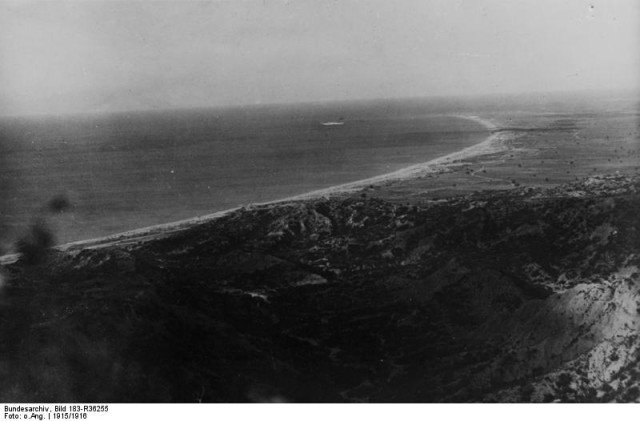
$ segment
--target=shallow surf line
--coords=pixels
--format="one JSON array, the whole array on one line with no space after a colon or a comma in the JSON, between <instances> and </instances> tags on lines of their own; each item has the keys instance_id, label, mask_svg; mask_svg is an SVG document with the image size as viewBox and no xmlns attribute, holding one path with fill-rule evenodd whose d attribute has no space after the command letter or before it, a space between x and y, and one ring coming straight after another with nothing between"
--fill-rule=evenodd
<instances>
[{"instance_id":1,"label":"shallow surf line","mask_svg":"<svg viewBox=\"0 0 640 421\"><path fill-rule=\"evenodd\" d=\"M316 190L282 199L261 203L253 204L257 206L283 202L312 199L339 193L352 193L370 185L380 184L385 182L412 179L425 174L436 173L456 161L472 157L498 152L502 150L504 133L494 133L500 128L490 121L476 116L464 116L456 115L455 117L471 120L481 124L492 133L485 140L475 145L470 146L458 151L421 163L409 166L396 171L364 179Z\"/></svg>"},{"instance_id":2,"label":"shallow surf line","mask_svg":"<svg viewBox=\"0 0 640 421\"><path fill-rule=\"evenodd\" d=\"M409 166L396 171L372 177L269 201L249 204L228 209L209 214L181 220L149 226L96 238L71 242L56 246L55 249L60 250L91 248L101 248L111 245L148 240L154 237L186 229L196 225L223 217L240 209L314 199L340 194L355 192L371 185L378 185L389 182L412 179L423 175L437 173L445 170L449 166L460 160L498 152L505 150L504 142L505 132L495 132L500 128L489 120L473 115L446 115L449 116L473 121L482 125L490 132L489 136L481 142L452 153L421 163ZM0 256L0 264L6 264L16 260L18 254Z\"/></svg>"}]
</instances>

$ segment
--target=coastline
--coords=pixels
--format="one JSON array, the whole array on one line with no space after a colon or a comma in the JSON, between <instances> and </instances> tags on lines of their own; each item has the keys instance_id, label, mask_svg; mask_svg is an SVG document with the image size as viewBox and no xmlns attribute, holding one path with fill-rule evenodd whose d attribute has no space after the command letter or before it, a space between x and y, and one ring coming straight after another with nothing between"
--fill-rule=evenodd
<instances>
[{"instance_id":1,"label":"coastline","mask_svg":"<svg viewBox=\"0 0 640 421\"><path fill-rule=\"evenodd\" d=\"M489 134L486 139L476 144L437 158L384 174L282 198L239 206L196 217L149 226L101 237L71 242L55 246L54 249L62 251L87 248L92 249L106 247L111 245L150 240L158 236L184 230L198 224L203 223L220 218L243 208L278 204L297 201L309 200L341 194L347 194L356 192L370 185L381 185L389 182L413 179L428 174L432 174L444 171L449 166L460 160L503 151L505 138L509 136L508 133L497 131L501 128L489 120L473 115L454 115L454 117L473 121L485 127ZM0 256L0 265L13 263L18 259L17 253Z\"/></svg>"},{"instance_id":2,"label":"coastline","mask_svg":"<svg viewBox=\"0 0 640 421\"><path fill-rule=\"evenodd\" d=\"M323 402L462 401L466 402L639 401L637 369L639 291L640 257L637 210L640 203L640 175L634 153L615 153L615 147L638 145L634 120L612 132L613 141L600 138L591 118L576 121L571 130L544 130L566 120L566 116L525 117L539 131L522 132L498 127L487 140L500 152L474 157L483 146L437 160L425 175L319 199L293 201L245 209L183 231L156 230L154 234L51 253L33 267L27 260L0 270L6 286L2 291L6 319L2 325L6 341L20 346L6 348L5 361L24 361L28 370L11 363L6 383L25 395L63 401L119 401L125 398L154 401L257 401L272 394L292 402ZM73 384L93 383L80 390L57 387L60 373ZM629 156L616 175L606 163L623 154ZM50 369L54 382L33 383ZM480 145L488 134L483 130L472 137ZM429 377L413 375L423 370L427 361ZM576 158L577 170L567 160Z\"/></svg>"}]
</instances>

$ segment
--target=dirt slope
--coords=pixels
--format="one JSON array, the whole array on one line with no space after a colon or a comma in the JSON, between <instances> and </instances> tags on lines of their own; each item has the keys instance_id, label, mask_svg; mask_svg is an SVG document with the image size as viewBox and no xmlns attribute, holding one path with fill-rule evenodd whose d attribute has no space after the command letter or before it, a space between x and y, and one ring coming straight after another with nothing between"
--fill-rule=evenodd
<instances>
[{"instance_id":1,"label":"dirt slope","mask_svg":"<svg viewBox=\"0 0 640 421\"><path fill-rule=\"evenodd\" d=\"M163 239L96 250L53 252L40 265L13 264L4 269L5 284L0 300L0 401L350 401L390 402L481 401L639 401L640 245L640 177L594 176L552 189L523 188L470 195L411 207L365 196L248 208Z\"/></svg>"}]
</instances>

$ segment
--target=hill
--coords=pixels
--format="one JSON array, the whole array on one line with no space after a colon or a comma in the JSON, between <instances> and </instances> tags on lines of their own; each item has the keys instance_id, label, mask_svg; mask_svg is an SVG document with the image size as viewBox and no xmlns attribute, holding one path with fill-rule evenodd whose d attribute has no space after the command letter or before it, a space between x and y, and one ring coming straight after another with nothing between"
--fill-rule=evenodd
<instances>
[{"instance_id":1,"label":"hill","mask_svg":"<svg viewBox=\"0 0 640 421\"><path fill-rule=\"evenodd\" d=\"M312 402L440 402L523 401L602 402L639 400L640 246L639 236L640 176L593 176L555 187L524 187L466 194L408 205L364 194L245 208L211 221L147 241L113 244L97 249L50 250L38 265L20 261L5 267L0 309L0 401L212 402L279 401Z\"/></svg>"}]
</instances>

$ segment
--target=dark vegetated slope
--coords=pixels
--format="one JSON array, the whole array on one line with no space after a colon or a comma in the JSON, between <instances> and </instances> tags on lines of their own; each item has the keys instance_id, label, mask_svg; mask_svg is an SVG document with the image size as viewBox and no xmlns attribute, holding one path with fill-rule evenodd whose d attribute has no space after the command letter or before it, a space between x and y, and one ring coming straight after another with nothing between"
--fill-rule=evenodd
<instances>
[{"instance_id":1,"label":"dark vegetated slope","mask_svg":"<svg viewBox=\"0 0 640 421\"><path fill-rule=\"evenodd\" d=\"M639 179L608 175L549 190L525 189L475 194L432 205L406 206L367 197L311 201L246 209L168 237L146 243L70 253L52 252L46 263L35 267L18 263L7 268L8 283L2 292L0 400L13 401L307 401L429 402L434 401L584 401L637 400L639 295L640 284Z\"/></svg>"}]
</instances>

